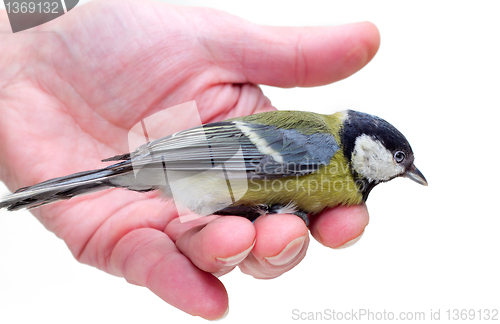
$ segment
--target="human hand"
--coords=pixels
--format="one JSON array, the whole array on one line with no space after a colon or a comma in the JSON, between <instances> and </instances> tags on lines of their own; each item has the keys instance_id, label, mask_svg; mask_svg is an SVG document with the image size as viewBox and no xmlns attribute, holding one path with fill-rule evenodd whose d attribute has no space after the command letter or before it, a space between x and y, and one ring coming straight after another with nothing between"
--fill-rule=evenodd
<instances>
[{"instance_id":1,"label":"human hand","mask_svg":"<svg viewBox=\"0 0 500 324\"><path fill-rule=\"evenodd\" d=\"M0 177L11 189L34 184L47 179L80 171L103 167L101 159L128 151L127 134L131 127L145 117L163 109L195 99L204 123L275 109L256 84L284 87L324 85L345 78L363 67L376 53L379 43L378 31L372 24L366 23L334 27L292 28L259 26L222 12L210 9L181 7L142 1L100 1L73 9L71 13L27 32L0 35L4 50L0 54L0 101L3 116L0 120ZM138 193L118 189L104 191L35 209L33 213L46 227L64 240L77 260L118 276L122 276L129 282L147 287L167 302L188 313L211 319L221 317L228 307L228 297L223 285L213 274L222 275L238 265L243 272L259 278L273 278L291 269L303 259L309 242L308 231L302 220L293 215L270 215L258 218L254 224L241 217L204 217L193 222L181 223L173 206L167 205L151 193ZM338 247L360 235L369 221L365 205L328 210L311 220L310 232L321 243L330 247ZM9 29L5 10L0 18L3 29Z\"/></svg>"}]
</instances>

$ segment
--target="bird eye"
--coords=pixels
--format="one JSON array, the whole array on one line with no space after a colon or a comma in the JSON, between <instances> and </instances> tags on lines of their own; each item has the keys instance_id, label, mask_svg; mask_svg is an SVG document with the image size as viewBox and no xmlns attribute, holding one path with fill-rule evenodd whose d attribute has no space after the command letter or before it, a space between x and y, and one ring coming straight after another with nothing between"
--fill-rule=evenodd
<instances>
[{"instance_id":1,"label":"bird eye","mask_svg":"<svg viewBox=\"0 0 500 324\"><path fill-rule=\"evenodd\" d=\"M406 157L404 153L401 151L399 151L394 154L394 158L397 163L401 163L405 158Z\"/></svg>"}]
</instances>

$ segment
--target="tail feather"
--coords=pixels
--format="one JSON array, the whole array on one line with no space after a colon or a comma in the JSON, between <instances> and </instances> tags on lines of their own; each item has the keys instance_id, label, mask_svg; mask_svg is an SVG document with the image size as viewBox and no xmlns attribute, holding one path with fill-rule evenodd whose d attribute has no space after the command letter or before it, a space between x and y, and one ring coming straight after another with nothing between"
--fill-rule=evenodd
<instances>
[{"instance_id":1,"label":"tail feather","mask_svg":"<svg viewBox=\"0 0 500 324\"><path fill-rule=\"evenodd\" d=\"M117 187L109 180L124 174L130 172L131 168L125 161L124 162L102 169L81 172L48 180L35 185L18 189L15 193L7 196L0 201L0 208L6 208L11 211L26 208L33 208L57 201L69 199L76 196L98 191L112 187Z\"/></svg>"}]
</instances>

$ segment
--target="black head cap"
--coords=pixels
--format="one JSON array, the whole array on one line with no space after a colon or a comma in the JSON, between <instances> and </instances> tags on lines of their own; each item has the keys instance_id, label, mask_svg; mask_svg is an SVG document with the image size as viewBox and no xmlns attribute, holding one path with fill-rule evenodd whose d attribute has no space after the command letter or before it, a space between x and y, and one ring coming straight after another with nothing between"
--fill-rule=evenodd
<instances>
[{"instance_id":1,"label":"black head cap","mask_svg":"<svg viewBox=\"0 0 500 324\"><path fill-rule=\"evenodd\" d=\"M388 122L383 119L376 116L361 112L351 110L347 110L348 115L344 123L341 133L341 137L344 150L344 154L349 160L354 149L356 140L359 136L364 134L369 136L376 140L380 141L393 155L397 152L402 152L406 155L405 164L411 165L414 159L413 152L409 143L403 134Z\"/></svg>"}]
</instances>

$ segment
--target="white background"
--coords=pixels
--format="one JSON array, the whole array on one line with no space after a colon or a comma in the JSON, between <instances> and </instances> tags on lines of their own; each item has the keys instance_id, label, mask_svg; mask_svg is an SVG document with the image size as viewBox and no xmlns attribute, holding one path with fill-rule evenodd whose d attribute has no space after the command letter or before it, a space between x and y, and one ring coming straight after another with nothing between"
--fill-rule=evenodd
<instances>
[{"instance_id":1,"label":"white background","mask_svg":"<svg viewBox=\"0 0 500 324\"><path fill-rule=\"evenodd\" d=\"M478 2L329 1L264 1L183 1L177 3L215 7L240 16L257 23L273 25L333 25L368 20L374 22L380 30L382 40L379 52L369 65L350 78L329 86L306 89L283 89L262 87L277 108L329 113L348 108L372 113L388 120L407 136L416 155L416 164L429 181L429 187L420 186L406 179L398 179L377 187L369 197L370 222L363 237L356 245L344 250L330 250L313 241L303 262L293 270L274 280L257 280L236 271L221 278L230 295L230 313L223 323L260 322L294 322L291 311L320 312L330 308L342 312L365 309L375 312L425 312L426 320L430 320L430 310L441 310L441 320L445 322L447 309L500 309L499 227L500 217L496 201L499 193L499 158L498 111L500 107L500 6L494 1ZM0 212L0 323L201 323L206 321L185 314L166 304L146 289L127 284L124 279L111 276L74 260L63 242L46 230L27 212ZM8 194L7 188L1 187L0 194Z\"/></svg>"}]
</instances>

